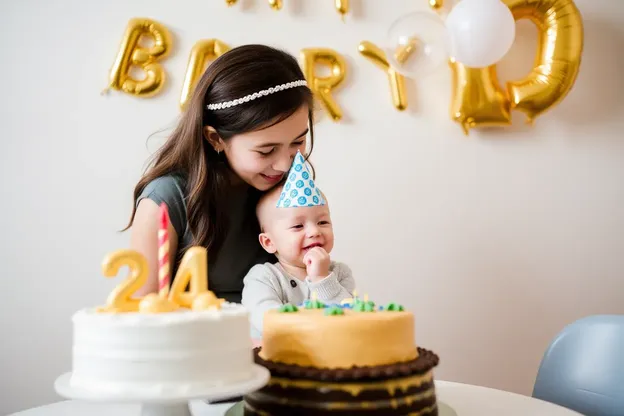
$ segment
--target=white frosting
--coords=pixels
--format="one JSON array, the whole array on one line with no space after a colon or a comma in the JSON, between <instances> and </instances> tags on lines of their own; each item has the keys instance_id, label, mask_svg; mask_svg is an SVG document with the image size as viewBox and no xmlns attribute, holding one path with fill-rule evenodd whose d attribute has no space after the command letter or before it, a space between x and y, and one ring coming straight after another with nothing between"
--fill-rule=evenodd
<instances>
[{"instance_id":1,"label":"white frosting","mask_svg":"<svg viewBox=\"0 0 624 416\"><path fill-rule=\"evenodd\" d=\"M178 393L203 387L219 386L247 380L253 377L253 360L248 313L244 307L238 304L224 303L221 310L202 311L198 312L183 310L170 313L146 314L133 312L129 313L98 313L91 309L79 310L73 317L73 358L71 386L102 392L149 392L160 391L165 394L174 392Z\"/></svg>"}]
</instances>

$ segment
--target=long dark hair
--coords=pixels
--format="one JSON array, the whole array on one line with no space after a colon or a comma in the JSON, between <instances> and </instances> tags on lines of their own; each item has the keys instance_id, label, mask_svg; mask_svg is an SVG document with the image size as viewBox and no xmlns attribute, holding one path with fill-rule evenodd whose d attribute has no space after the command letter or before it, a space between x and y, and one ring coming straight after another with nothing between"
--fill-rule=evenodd
<instances>
[{"instance_id":1,"label":"long dark hair","mask_svg":"<svg viewBox=\"0 0 624 416\"><path fill-rule=\"evenodd\" d=\"M230 188L229 168L223 154L218 154L204 137L204 126L210 126L214 128L222 139L227 141L232 136L271 126L290 116L306 103L309 109L308 115L311 143L307 157L311 153L314 141L313 126L313 96L311 90L304 86L285 90L239 105L215 111L209 111L206 104L232 100L281 84L304 79L304 75L295 58L286 52L264 45L246 45L231 49L210 64L198 82L176 128L166 142L153 156L148 168L134 189L134 204L130 220L125 230L131 226L135 216L137 199L148 183L161 176L171 174L181 174L186 178L187 219L193 246L204 246L212 253L222 244L228 225L226 197Z\"/></svg>"}]
</instances>

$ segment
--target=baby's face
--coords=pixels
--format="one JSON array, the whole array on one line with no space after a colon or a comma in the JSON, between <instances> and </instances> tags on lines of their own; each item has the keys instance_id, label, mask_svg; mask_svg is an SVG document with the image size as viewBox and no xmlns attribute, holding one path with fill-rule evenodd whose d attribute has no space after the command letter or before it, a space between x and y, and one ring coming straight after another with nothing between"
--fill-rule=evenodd
<instances>
[{"instance_id":1,"label":"baby's face","mask_svg":"<svg viewBox=\"0 0 624 416\"><path fill-rule=\"evenodd\" d=\"M309 249L316 247L321 247L329 254L333 248L334 242L333 229L328 205L308 207L282 208L275 207L275 201L271 199L264 208L260 220L265 232L260 236L260 241L264 248L269 252L275 253L280 261L284 261L294 266L303 267L303 258Z\"/></svg>"}]
</instances>

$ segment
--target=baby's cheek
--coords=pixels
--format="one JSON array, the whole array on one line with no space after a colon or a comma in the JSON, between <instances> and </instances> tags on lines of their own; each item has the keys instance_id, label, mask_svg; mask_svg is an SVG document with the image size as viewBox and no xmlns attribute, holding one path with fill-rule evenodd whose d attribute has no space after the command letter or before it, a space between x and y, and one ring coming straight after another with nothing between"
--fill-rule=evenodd
<instances>
[{"instance_id":1,"label":"baby's cheek","mask_svg":"<svg viewBox=\"0 0 624 416\"><path fill-rule=\"evenodd\" d=\"M302 242L301 243L301 238L298 237L296 238L291 239L290 244L291 250L293 253L297 253L300 251Z\"/></svg>"},{"instance_id":2,"label":"baby's cheek","mask_svg":"<svg viewBox=\"0 0 624 416\"><path fill-rule=\"evenodd\" d=\"M294 256L298 256L302 254L302 239L300 238L296 238L298 239L293 239L291 243L291 251L293 255Z\"/></svg>"}]
</instances>

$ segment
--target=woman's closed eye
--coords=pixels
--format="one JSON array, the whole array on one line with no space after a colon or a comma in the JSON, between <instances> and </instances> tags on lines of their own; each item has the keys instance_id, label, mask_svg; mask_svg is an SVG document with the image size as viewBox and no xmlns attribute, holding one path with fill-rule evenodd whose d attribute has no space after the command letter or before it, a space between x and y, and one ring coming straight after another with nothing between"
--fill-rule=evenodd
<instances>
[{"instance_id":1,"label":"woman's closed eye","mask_svg":"<svg viewBox=\"0 0 624 416\"><path fill-rule=\"evenodd\" d=\"M256 150L257 154L258 153L262 156L268 156L272 154L275 151L276 147L272 147L271 149L267 151L264 151ZM305 143L305 139L301 140L299 140L291 143L291 146L294 147L299 147Z\"/></svg>"},{"instance_id":2,"label":"woman's closed eye","mask_svg":"<svg viewBox=\"0 0 624 416\"><path fill-rule=\"evenodd\" d=\"M264 152L258 150L257 153L258 153L263 156L267 156L273 153L275 149L274 147L272 148L268 151Z\"/></svg>"}]
</instances>

